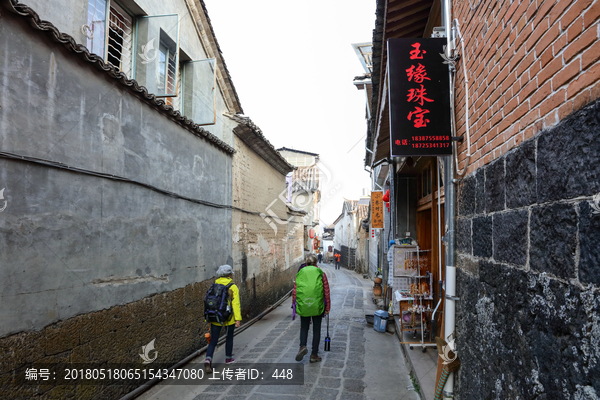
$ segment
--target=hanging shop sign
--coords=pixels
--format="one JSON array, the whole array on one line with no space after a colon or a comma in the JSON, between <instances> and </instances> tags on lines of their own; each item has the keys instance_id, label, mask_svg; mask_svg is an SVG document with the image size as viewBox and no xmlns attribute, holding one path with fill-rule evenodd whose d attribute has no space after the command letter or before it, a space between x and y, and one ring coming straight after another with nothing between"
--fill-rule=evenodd
<instances>
[{"instance_id":1,"label":"hanging shop sign","mask_svg":"<svg viewBox=\"0 0 600 400\"><path fill-rule=\"evenodd\" d=\"M382 199L383 195L383 191L372 191L371 194L371 228L377 229L378 228L382 229L384 227L383 214L383 201Z\"/></svg>"},{"instance_id":2,"label":"hanging shop sign","mask_svg":"<svg viewBox=\"0 0 600 400\"><path fill-rule=\"evenodd\" d=\"M448 65L443 61L445 38L418 38L416 39L388 39L388 66L391 150L391 157L416 156L440 156L452 154L451 137L450 102Z\"/></svg>"}]
</instances>

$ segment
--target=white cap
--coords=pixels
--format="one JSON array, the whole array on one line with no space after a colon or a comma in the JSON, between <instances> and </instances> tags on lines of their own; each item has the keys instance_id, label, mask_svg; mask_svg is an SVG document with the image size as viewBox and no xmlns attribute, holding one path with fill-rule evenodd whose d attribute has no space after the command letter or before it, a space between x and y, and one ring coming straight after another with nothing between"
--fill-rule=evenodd
<instances>
[{"instance_id":1,"label":"white cap","mask_svg":"<svg viewBox=\"0 0 600 400\"><path fill-rule=\"evenodd\" d=\"M233 270L233 268L229 265L220 265L216 273L217 276L222 277L228 276L234 273Z\"/></svg>"}]
</instances>

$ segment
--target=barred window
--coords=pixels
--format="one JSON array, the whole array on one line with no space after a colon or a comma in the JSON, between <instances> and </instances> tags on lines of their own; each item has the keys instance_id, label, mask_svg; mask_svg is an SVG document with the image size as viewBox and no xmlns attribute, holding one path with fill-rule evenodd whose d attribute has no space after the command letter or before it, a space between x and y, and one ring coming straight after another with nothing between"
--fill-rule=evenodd
<instances>
[{"instance_id":1,"label":"barred window","mask_svg":"<svg viewBox=\"0 0 600 400\"><path fill-rule=\"evenodd\" d=\"M87 37L87 46L91 52L102 57L107 63L111 64L130 77L132 76L132 55L133 33L133 19L124 9L114 2L107 0L88 0L88 15L87 24L82 27L82 33Z\"/></svg>"}]
</instances>

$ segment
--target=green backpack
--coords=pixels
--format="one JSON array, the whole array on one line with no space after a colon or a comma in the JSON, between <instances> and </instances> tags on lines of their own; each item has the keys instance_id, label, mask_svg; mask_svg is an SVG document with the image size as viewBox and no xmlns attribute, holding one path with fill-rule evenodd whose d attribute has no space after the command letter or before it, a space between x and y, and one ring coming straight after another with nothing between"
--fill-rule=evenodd
<instances>
[{"instance_id":1,"label":"green backpack","mask_svg":"<svg viewBox=\"0 0 600 400\"><path fill-rule=\"evenodd\" d=\"M324 298L323 275L323 271L317 267L313 266L305 266L297 273L296 280L296 311L298 315L306 317L322 315L325 309Z\"/></svg>"}]
</instances>

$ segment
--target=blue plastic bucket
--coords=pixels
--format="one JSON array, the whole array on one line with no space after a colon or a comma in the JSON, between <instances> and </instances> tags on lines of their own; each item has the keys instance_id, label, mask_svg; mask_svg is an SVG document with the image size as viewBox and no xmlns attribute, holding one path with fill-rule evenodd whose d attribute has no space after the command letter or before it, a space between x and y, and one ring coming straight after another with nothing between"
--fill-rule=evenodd
<instances>
[{"instance_id":1,"label":"blue plastic bucket","mask_svg":"<svg viewBox=\"0 0 600 400\"><path fill-rule=\"evenodd\" d=\"M374 313L374 330L378 332L382 332L382 333L386 332L387 321L388 315L389 315L387 311L379 310Z\"/></svg>"}]
</instances>

